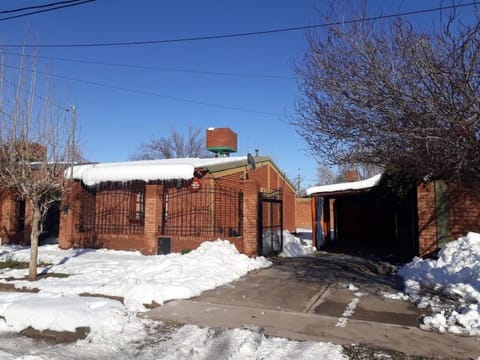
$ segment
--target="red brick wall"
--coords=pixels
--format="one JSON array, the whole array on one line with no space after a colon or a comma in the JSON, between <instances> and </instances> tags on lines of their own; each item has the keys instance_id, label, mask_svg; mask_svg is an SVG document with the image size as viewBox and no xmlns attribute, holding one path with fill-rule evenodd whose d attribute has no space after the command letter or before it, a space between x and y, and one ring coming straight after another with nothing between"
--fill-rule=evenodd
<instances>
[{"instance_id":1,"label":"red brick wall","mask_svg":"<svg viewBox=\"0 0 480 360\"><path fill-rule=\"evenodd\" d=\"M437 237L435 215L436 212L435 207L435 199L434 182L422 184L417 187L417 197L418 219L419 254L421 256L425 256L436 250L437 246Z\"/></svg>"},{"instance_id":2,"label":"red brick wall","mask_svg":"<svg viewBox=\"0 0 480 360\"><path fill-rule=\"evenodd\" d=\"M230 237L225 234L211 237L218 237L231 241L239 251L251 255L257 255L257 208L259 185L254 181L246 180L245 171L241 169L237 171L214 179L208 175L200 181L205 185L214 183L214 186L226 187L236 189L243 191L243 214L242 225L243 223L242 235L238 237ZM197 247L203 240L214 240L213 238L205 239L205 237L174 237L173 244L173 251L180 251ZM227 225L232 221L232 226L236 225L234 220L228 218L228 214L222 214L220 218ZM222 201L221 197L217 197L216 202Z\"/></svg>"},{"instance_id":3,"label":"red brick wall","mask_svg":"<svg viewBox=\"0 0 480 360\"><path fill-rule=\"evenodd\" d=\"M141 251L145 254L157 254L157 239L159 232L159 227L161 224L161 218L162 204L160 195L164 188L160 185L147 184L145 190L145 212L144 235Z\"/></svg>"},{"instance_id":4,"label":"red brick wall","mask_svg":"<svg viewBox=\"0 0 480 360\"><path fill-rule=\"evenodd\" d=\"M47 150L46 146L33 142L17 141L14 146L9 148L17 154L9 154L18 158L21 156L24 159L31 161L42 161L46 159Z\"/></svg>"},{"instance_id":5,"label":"red brick wall","mask_svg":"<svg viewBox=\"0 0 480 360\"><path fill-rule=\"evenodd\" d=\"M80 217L81 211L80 206L79 195L83 190L80 183L68 180L65 184L66 191L64 192L61 204L61 209L65 209L65 211L61 211L60 217L59 238L59 247L62 249L67 249L76 245L75 242L79 240L78 228L77 230L74 225L80 223Z\"/></svg>"},{"instance_id":6,"label":"red brick wall","mask_svg":"<svg viewBox=\"0 0 480 360\"><path fill-rule=\"evenodd\" d=\"M168 235L169 228L177 228L190 227L192 232L195 232L196 227L208 224L210 219L210 211L215 211L214 205L210 208L214 201L214 195L208 191L189 192L185 193L185 188L176 189L171 187L168 191L170 197L168 204L170 214L177 213L189 214L189 224L184 224L185 218L170 216L168 221L166 230ZM202 188L206 190L208 185L206 185L202 182ZM205 207L209 207L206 211Z\"/></svg>"},{"instance_id":7,"label":"red brick wall","mask_svg":"<svg viewBox=\"0 0 480 360\"><path fill-rule=\"evenodd\" d=\"M298 230L298 228L308 229L312 229L312 219L311 198L296 198L295 203L295 226Z\"/></svg>"},{"instance_id":8,"label":"red brick wall","mask_svg":"<svg viewBox=\"0 0 480 360\"><path fill-rule=\"evenodd\" d=\"M246 182L243 187L244 193L244 203L243 207L244 215L243 226L244 224L243 239L243 252L249 256L253 256L258 254L257 224L258 206L258 194L259 188L255 183L251 182Z\"/></svg>"},{"instance_id":9,"label":"red brick wall","mask_svg":"<svg viewBox=\"0 0 480 360\"><path fill-rule=\"evenodd\" d=\"M8 191L4 190L0 192L0 237L3 243L11 242L25 245L29 245L33 218L33 212L30 199L26 199L25 204L25 216L24 223L26 228L22 231L18 231L18 220L19 210L17 197ZM24 147L30 152L29 156L34 160L43 160L42 157L45 157L45 147L35 143L19 143L15 146ZM59 171L58 179L63 179L63 171ZM37 170L33 170L32 175L37 177L39 172Z\"/></svg>"},{"instance_id":10,"label":"red brick wall","mask_svg":"<svg viewBox=\"0 0 480 360\"><path fill-rule=\"evenodd\" d=\"M258 187L268 189L280 189L283 193L283 227L293 233L296 229L295 200L296 196L295 192L280 175L275 168L268 163L266 163L253 170L249 171L248 176L251 181L256 182Z\"/></svg>"},{"instance_id":11,"label":"red brick wall","mask_svg":"<svg viewBox=\"0 0 480 360\"><path fill-rule=\"evenodd\" d=\"M247 173L245 168L214 179L209 173L200 181L203 186L213 185L241 189L243 193L243 208L244 216L242 220L243 227L241 236L231 238L225 232L219 237L229 240L234 243L238 250L249 255L256 255L258 251L257 229L258 193L261 188L270 189L279 189L283 190L284 228L293 232L296 228L295 192L269 163L263 163L258 168ZM162 185L147 185L145 195L145 226L143 234L97 234L94 244L88 244L81 239L85 234L80 233L74 226L80 223L79 215L81 212L78 194L84 191L79 182L74 182L70 191L65 194L63 204L68 206L70 210L66 213L62 213L61 218L59 241L60 247L67 248L74 246L92 246L128 250L139 250L145 254L156 254L158 236L171 236L167 233L161 235L162 203L161 192L162 194ZM205 236L172 236L172 251L180 251L197 247L202 241L213 240L218 236ZM237 226L238 219L228 219L228 214L222 214L222 223L228 224L233 220ZM215 205L223 200L220 197L215 199Z\"/></svg>"},{"instance_id":12,"label":"red brick wall","mask_svg":"<svg viewBox=\"0 0 480 360\"><path fill-rule=\"evenodd\" d=\"M204 237L184 236L172 236L172 252L181 252L185 250L192 250L196 248L205 241L214 241L217 239L205 239ZM243 244L243 238L231 238L222 236L222 240L227 240L234 244L238 251L244 253Z\"/></svg>"},{"instance_id":13,"label":"red brick wall","mask_svg":"<svg viewBox=\"0 0 480 360\"><path fill-rule=\"evenodd\" d=\"M286 187L283 190L283 227L292 233L296 231L296 194L290 188Z\"/></svg>"},{"instance_id":14,"label":"red brick wall","mask_svg":"<svg viewBox=\"0 0 480 360\"><path fill-rule=\"evenodd\" d=\"M14 198L10 194L5 191L5 192L0 193L0 237L2 237L2 243L7 243L10 239L16 232L16 228L15 215L16 211Z\"/></svg>"},{"instance_id":15,"label":"red brick wall","mask_svg":"<svg viewBox=\"0 0 480 360\"><path fill-rule=\"evenodd\" d=\"M459 187L452 184L448 184L449 208L449 218L450 238L453 240L465 235L471 231L476 232L480 232L480 191L469 189L462 189Z\"/></svg>"},{"instance_id":16,"label":"red brick wall","mask_svg":"<svg viewBox=\"0 0 480 360\"><path fill-rule=\"evenodd\" d=\"M5 198L4 192L0 190L0 243L4 243L8 240L6 239L7 238L3 239L3 209Z\"/></svg>"},{"instance_id":17,"label":"red brick wall","mask_svg":"<svg viewBox=\"0 0 480 360\"><path fill-rule=\"evenodd\" d=\"M197 248L203 241L214 241L219 238L223 240L228 240L233 243L239 252L244 252L243 235L235 237L229 237L227 233L219 234L203 234L199 236L183 236L173 235L166 233L162 235L156 234L159 236L163 236L172 238L172 252L180 252L186 250L191 250ZM212 186L220 186L241 189L243 188L243 182L240 178L241 171L236 173L225 176L223 176L214 182L210 175L208 174L203 178L199 180L203 187ZM236 227L238 218L230 218L228 213L221 213L218 211L219 203L225 200L223 198L221 193L215 195L215 199L214 212L215 210L217 218L225 227L224 231L227 231L228 226ZM212 196L212 194L200 195L203 196ZM159 202L160 210L161 212L161 202ZM157 217L161 220L161 214Z\"/></svg>"},{"instance_id":18,"label":"red brick wall","mask_svg":"<svg viewBox=\"0 0 480 360\"><path fill-rule=\"evenodd\" d=\"M104 248L118 250L122 250L139 251L144 254L151 254L150 249L144 245L146 245L145 236L142 234L100 234L98 238L98 246Z\"/></svg>"},{"instance_id":19,"label":"red brick wall","mask_svg":"<svg viewBox=\"0 0 480 360\"><path fill-rule=\"evenodd\" d=\"M256 169L248 171L248 175L244 170L240 169L238 172L220 177L215 180L215 184L222 186L235 187L243 187L247 177L248 177L248 181L255 183L260 191L260 188L269 189L281 189L283 193L283 214L284 228L293 233L296 229L296 206L295 202L296 196L295 192L287 183L271 164L267 162L265 163L260 163ZM307 223L311 222L310 217ZM307 225L310 229L311 224Z\"/></svg>"},{"instance_id":20,"label":"red brick wall","mask_svg":"<svg viewBox=\"0 0 480 360\"><path fill-rule=\"evenodd\" d=\"M5 190L0 196L0 238L2 238L2 243L14 243L26 245L30 244L30 237L32 225L31 226L32 218L32 211L30 202L27 200L25 204L25 229L22 231L18 231L18 202L15 196Z\"/></svg>"},{"instance_id":21,"label":"red brick wall","mask_svg":"<svg viewBox=\"0 0 480 360\"><path fill-rule=\"evenodd\" d=\"M351 170L346 170L344 173L345 180L348 182L356 181L360 180L360 177L358 171L354 169L349 169Z\"/></svg>"},{"instance_id":22,"label":"red brick wall","mask_svg":"<svg viewBox=\"0 0 480 360\"><path fill-rule=\"evenodd\" d=\"M480 192L470 189L463 189L453 184L448 184L448 197L449 201L448 208L448 222L450 239L453 240L465 235L471 231L476 232L480 232ZM435 195L435 191L434 182L419 185L417 189L418 222L419 232L419 256L425 256L436 250L437 246L437 237Z\"/></svg>"},{"instance_id":23,"label":"red brick wall","mask_svg":"<svg viewBox=\"0 0 480 360\"><path fill-rule=\"evenodd\" d=\"M221 177L215 179L215 185L226 187L235 188L239 188L241 189L246 178L245 171L241 170L238 170L240 171L230 174L221 176Z\"/></svg>"},{"instance_id":24,"label":"red brick wall","mask_svg":"<svg viewBox=\"0 0 480 360\"><path fill-rule=\"evenodd\" d=\"M65 249L72 247L101 247L119 250L138 250L145 254L156 254L158 226L160 222L159 208L161 205L159 199L159 185L146 185L145 192L145 220L143 233L129 234L101 233L96 233L94 237L90 237L88 233L83 233L75 226L80 223L81 210L80 199L80 194L85 191L79 182L69 182L68 190L65 194L62 203L62 207L68 206L68 212L62 212L60 220L59 243L59 247ZM105 209L105 193L95 201L96 210L101 211ZM118 223L118 219L111 218L110 220Z\"/></svg>"}]
</instances>

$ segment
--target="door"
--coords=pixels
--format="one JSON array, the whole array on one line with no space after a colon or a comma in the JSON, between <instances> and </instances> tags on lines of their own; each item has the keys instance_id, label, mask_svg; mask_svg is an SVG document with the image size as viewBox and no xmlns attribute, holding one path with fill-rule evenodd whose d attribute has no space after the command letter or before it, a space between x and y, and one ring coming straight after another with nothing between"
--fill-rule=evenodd
<instances>
[{"instance_id":1,"label":"door","mask_svg":"<svg viewBox=\"0 0 480 360\"><path fill-rule=\"evenodd\" d=\"M268 191L263 191L258 193L258 249L259 255L266 256L271 256L279 254L283 248L283 209L282 194L280 190L272 190Z\"/></svg>"}]
</instances>

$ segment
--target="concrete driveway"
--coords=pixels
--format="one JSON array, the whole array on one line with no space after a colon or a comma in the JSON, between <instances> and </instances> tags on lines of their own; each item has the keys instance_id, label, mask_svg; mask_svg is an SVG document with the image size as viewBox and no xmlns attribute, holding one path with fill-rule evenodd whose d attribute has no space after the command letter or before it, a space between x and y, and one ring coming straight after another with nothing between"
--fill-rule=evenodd
<instances>
[{"instance_id":1,"label":"concrete driveway","mask_svg":"<svg viewBox=\"0 0 480 360\"><path fill-rule=\"evenodd\" d=\"M285 259L274 259L272 267L250 273L237 281L207 292L196 298L172 301L149 312L146 316L158 320L168 320L204 326L229 328L252 327L262 328L265 334L299 340L328 341L344 345L358 344L402 352L406 354L442 358L475 358L480 355L480 339L446 335L423 331L418 327L427 310L417 309L410 301L385 298L384 293L397 293L402 287L401 280L397 277L395 267L387 263L378 262L342 254L319 253L313 257Z\"/></svg>"}]
</instances>

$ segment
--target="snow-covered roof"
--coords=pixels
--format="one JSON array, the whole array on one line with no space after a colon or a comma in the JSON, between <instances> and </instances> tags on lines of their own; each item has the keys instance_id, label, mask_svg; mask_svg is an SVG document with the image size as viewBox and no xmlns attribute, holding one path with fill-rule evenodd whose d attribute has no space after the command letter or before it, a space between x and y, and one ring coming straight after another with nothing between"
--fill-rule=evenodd
<instances>
[{"instance_id":1,"label":"snow-covered roof","mask_svg":"<svg viewBox=\"0 0 480 360\"><path fill-rule=\"evenodd\" d=\"M362 190L366 190L377 186L380 182L382 174L379 174L367 179L359 181L341 183L317 186L306 189L307 195L325 193L331 193L347 191Z\"/></svg>"},{"instance_id":2,"label":"snow-covered roof","mask_svg":"<svg viewBox=\"0 0 480 360\"><path fill-rule=\"evenodd\" d=\"M90 186L96 185L103 182L123 182L139 180L147 181L164 180L189 180L193 178L195 169L213 166L233 164L239 162L246 162L247 158L245 155L241 157L209 158L184 158L153 160L147 160L123 162L101 163L78 165L73 167L73 177L71 168L66 169L64 174L66 178L77 180L81 180L85 185Z\"/></svg>"}]
</instances>

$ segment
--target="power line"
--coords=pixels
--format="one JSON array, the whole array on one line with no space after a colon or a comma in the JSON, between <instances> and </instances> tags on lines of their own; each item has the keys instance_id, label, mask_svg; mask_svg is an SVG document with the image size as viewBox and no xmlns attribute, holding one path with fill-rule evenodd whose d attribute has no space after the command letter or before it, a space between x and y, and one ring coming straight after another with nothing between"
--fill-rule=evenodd
<instances>
[{"instance_id":1,"label":"power line","mask_svg":"<svg viewBox=\"0 0 480 360\"><path fill-rule=\"evenodd\" d=\"M287 80L297 79L297 77L293 75L289 76L247 73L222 72L197 70L164 67L152 66L136 65L116 63L100 62L87 60L57 57L51 57L16 53L12 52L2 52L6 55L25 56L58 61L78 63L96 65L109 66L133 69L166 71L186 73L190 73L208 75L228 76L237 77L259 78L272 79L289 79Z\"/></svg>"},{"instance_id":2,"label":"power line","mask_svg":"<svg viewBox=\"0 0 480 360\"><path fill-rule=\"evenodd\" d=\"M47 103L56 107L62 110L68 111L71 110L67 107L59 104L44 96L42 96L34 92L33 93L31 89L26 89L26 88L22 86L20 87L24 89L25 90L31 95L42 100L47 101ZM12 88L16 89L18 85L14 82L7 80L4 77L2 80L3 82L8 84L8 85L12 86Z\"/></svg>"},{"instance_id":3,"label":"power line","mask_svg":"<svg viewBox=\"0 0 480 360\"><path fill-rule=\"evenodd\" d=\"M407 12L370 17L359 19L346 20L334 22L311 25L283 28L271 29L267 30L215 35L168 39L149 40L122 42L88 43L71 44L67 43L59 44L5 44L4 47L17 47L50 48L83 47L102 47L131 46L146 45L172 43L187 42L201 41L219 39L247 37L296 31L314 29L338 25L352 24L353 23L378 20L403 16L416 15L431 12L447 10L473 6L480 4L477 1L463 4L455 4L448 6L444 6ZM87 2L96 0L85 0Z\"/></svg>"},{"instance_id":4,"label":"power line","mask_svg":"<svg viewBox=\"0 0 480 360\"><path fill-rule=\"evenodd\" d=\"M83 0L67 0L65 1L59 1L51 3L40 5L31 6L9 10L1 10L0 13L1 14L11 13L20 12L28 10L44 8L50 7L58 5L63 5L65 4L78 2Z\"/></svg>"},{"instance_id":5,"label":"power line","mask_svg":"<svg viewBox=\"0 0 480 360\"><path fill-rule=\"evenodd\" d=\"M95 0L78 0L71 3L70 3L54 7L51 7L47 9L39 10L26 13L2 18L0 18L0 21L4 21L8 20L27 16L37 14L44 13L70 7L81 5L92 2L97 1ZM21 11L19 10L9 10L12 11ZM67 1L63 3L67 3L69 1Z\"/></svg>"},{"instance_id":6,"label":"power line","mask_svg":"<svg viewBox=\"0 0 480 360\"><path fill-rule=\"evenodd\" d=\"M125 87L107 84L99 82L76 78L57 74L47 73L41 71L35 70L37 74L42 74L61 79L73 81L90 85L129 92L144 95L152 96L171 100L181 102L205 106L218 108L226 110L231 110L270 116L280 117L283 115L280 114L244 108L240 107L236 107L213 103L178 97L160 94L154 92L141 90ZM3 64L4 67L13 69L33 72L33 70L24 68L20 69L19 67Z\"/></svg>"}]
</instances>

